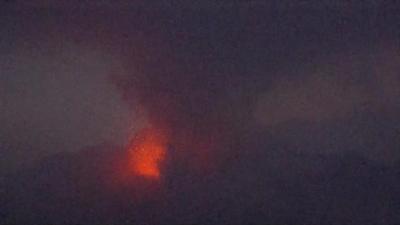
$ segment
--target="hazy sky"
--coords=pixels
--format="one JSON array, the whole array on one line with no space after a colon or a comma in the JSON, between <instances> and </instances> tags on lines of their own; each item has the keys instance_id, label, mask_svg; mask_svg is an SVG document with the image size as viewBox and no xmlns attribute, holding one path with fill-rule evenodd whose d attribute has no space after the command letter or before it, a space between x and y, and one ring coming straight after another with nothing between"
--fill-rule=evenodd
<instances>
[{"instance_id":1,"label":"hazy sky","mask_svg":"<svg viewBox=\"0 0 400 225\"><path fill-rule=\"evenodd\" d=\"M64 21L55 21L58 17L54 15L50 15L43 11L33 11L29 8L25 10L16 11L10 10L2 15L0 50L1 111L0 116L1 164L2 168L23 164L53 153L78 150L85 146L106 142L125 144L136 128L140 127L141 122L132 110L122 100L114 85L110 82L112 74L124 73L124 69L117 55L107 52L95 39L73 34L79 29L83 32L85 26L71 29L62 26Z\"/></svg>"},{"instance_id":2,"label":"hazy sky","mask_svg":"<svg viewBox=\"0 0 400 225\"><path fill-rule=\"evenodd\" d=\"M369 7L379 2L371 2L363 6L367 10L354 13L339 10L337 16L342 23L335 23L335 15L326 14L322 19L312 14L303 16L295 11L282 17L259 13L252 15L250 9L261 2L216 5L212 2L196 3L183 3L179 1L150 3L135 3L102 1L97 3L40 1L24 2L2 3L0 55L1 87L1 120L0 137L2 148L2 166L24 163L51 153L77 150L85 146L103 142L126 143L136 128L143 125L145 118L137 115L137 105L128 102L140 100L140 95L126 102L111 79L135 75L142 84L164 72L164 84L182 97L176 98L164 92L157 92L157 88L164 88L150 81L149 86L136 87L132 90L150 87L147 91L157 93L144 105L149 104L148 114L156 113L158 119L171 116L169 109L178 110L174 103L193 108L174 113L179 117L175 122L188 124L197 120L196 113L206 121L224 117L227 123L236 126L252 123L262 123L269 129L284 122L294 120L317 121L343 119L352 115L359 109L378 111L397 105L399 79L397 74L399 58L393 36L395 32L391 24L381 25L390 19L364 20L364 13L380 16ZM209 13L211 17L195 16L197 8ZM294 4L279 3L277 7L285 8L298 7ZM320 9L320 5L311 3L307 7ZM164 100L165 107L159 104L161 98L173 98ZM231 114L222 113L224 108L230 108ZM203 81L197 82L198 76L207 76ZM253 114L243 113L243 108L248 108ZM165 57L156 63L152 57ZM204 122L202 126L208 126L210 122ZM213 103L207 98L216 98ZM225 10L218 12L218 6Z\"/></svg>"}]
</instances>

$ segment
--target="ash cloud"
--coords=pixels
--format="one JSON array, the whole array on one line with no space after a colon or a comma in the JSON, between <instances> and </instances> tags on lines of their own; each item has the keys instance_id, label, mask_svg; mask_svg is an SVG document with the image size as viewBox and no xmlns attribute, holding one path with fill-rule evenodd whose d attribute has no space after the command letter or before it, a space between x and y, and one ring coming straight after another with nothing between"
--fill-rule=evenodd
<instances>
[{"instance_id":1,"label":"ash cloud","mask_svg":"<svg viewBox=\"0 0 400 225\"><path fill-rule=\"evenodd\" d=\"M399 110L398 103L400 79L398 75L399 56L393 21L397 18L383 5L373 9L353 7L349 12L340 8L328 13L323 9L296 8L285 10L279 9L267 11L251 8L210 10L165 12L159 21L151 20L153 29L133 44L140 47L132 49L128 58L131 73L119 74L112 77L125 99L133 108L140 108L151 123L169 129L172 144L194 160L201 157L224 160L240 142L247 142L246 137L250 133L274 132L283 128L296 130L298 125L317 127L351 123L358 117L362 118L374 115L392 115ZM399 156L392 143L385 148L386 156L378 157L378 152L367 147L359 153L383 161L396 161ZM361 24L367 17L364 13L377 15L370 23ZM396 136L396 124L390 130L392 137ZM315 128L313 132L319 134L325 131ZM354 139L350 144L356 144Z\"/></svg>"}]
</instances>

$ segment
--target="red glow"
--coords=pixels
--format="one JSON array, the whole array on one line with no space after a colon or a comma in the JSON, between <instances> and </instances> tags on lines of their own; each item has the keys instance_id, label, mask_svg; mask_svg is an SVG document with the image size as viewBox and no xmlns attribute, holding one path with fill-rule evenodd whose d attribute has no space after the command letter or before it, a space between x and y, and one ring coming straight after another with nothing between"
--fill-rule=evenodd
<instances>
[{"instance_id":1,"label":"red glow","mask_svg":"<svg viewBox=\"0 0 400 225\"><path fill-rule=\"evenodd\" d=\"M130 160L129 164L130 168L135 174L149 178L155 179L159 179L161 175L160 169L160 165L165 158L166 150L166 139L162 132L158 131L154 129L147 129L141 131L136 137L133 142L129 150L130 152Z\"/></svg>"}]
</instances>

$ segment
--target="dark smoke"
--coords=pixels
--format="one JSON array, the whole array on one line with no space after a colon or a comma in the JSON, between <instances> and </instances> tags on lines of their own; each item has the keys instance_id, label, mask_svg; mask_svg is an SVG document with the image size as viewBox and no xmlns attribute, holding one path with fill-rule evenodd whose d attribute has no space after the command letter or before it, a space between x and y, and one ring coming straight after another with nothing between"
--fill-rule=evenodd
<instances>
[{"instance_id":1,"label":"dark smoke","mask_svg":"<svg viewBox=\"0 0 400 225\"><path fill-rule=\"evenodd\" d=\"M122 93L123 98L135 109L140 109L152 125L161 127L169 133L172 145L193 161L201 157L223 161L235 152L243 152L237 145L246 145L247 137L252 132L274 132L281 127L289 127L296 122L318 124L352 121L354 117L377 113L390 114L398 110L400 78L398 74L400 59L394 31L396 17L383 4L376 8L356 5L348 12L341 8L331 10L318 8L278 8L256 9L251 7L207 10L164 11L156 22L151 20L151 29L143 30L143 37L136 39L135 48L130 51L127 64L131 72L111 76L114 82ZM381 160L396 159L400 157L394 150ZM361 154L379 158L376 153L366 149ZM368 19L373 14L375 19Z\"/></svg>"}]
</instances>

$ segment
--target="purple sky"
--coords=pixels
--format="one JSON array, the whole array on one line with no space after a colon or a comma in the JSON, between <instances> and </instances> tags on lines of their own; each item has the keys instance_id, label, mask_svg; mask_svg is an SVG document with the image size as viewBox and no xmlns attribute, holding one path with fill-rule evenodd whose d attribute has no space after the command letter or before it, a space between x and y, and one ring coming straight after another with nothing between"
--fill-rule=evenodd
<instances>
[{"instance_id":1,"label":"purple sky","mask_svg":"<svg viewBox=\"0 0 400 225\"><path fill-rule=\"evenodd\" d=\"M6 221L39 223L91 223L100 218L111 223L123 221L189 223L229 223L236 221L259 223L263 221L288 224L299 222L336 224L386 221L398 223L398 184L400 133L400 64L398 4L385 1L281 1L234 1L157 1L153 2L131 1L16 1L0 2L0 177L0 200L6 199L5 214L0 204L0 223ZM112 179L114 163L126 160L126 145L138 131L151 124L168 132L167 155L162 173L163 186L161 193L142 202L134 198L131 203L132 192L152 187L145 182L110 191L103 180Z\"/></svg>"}]
</instances>

